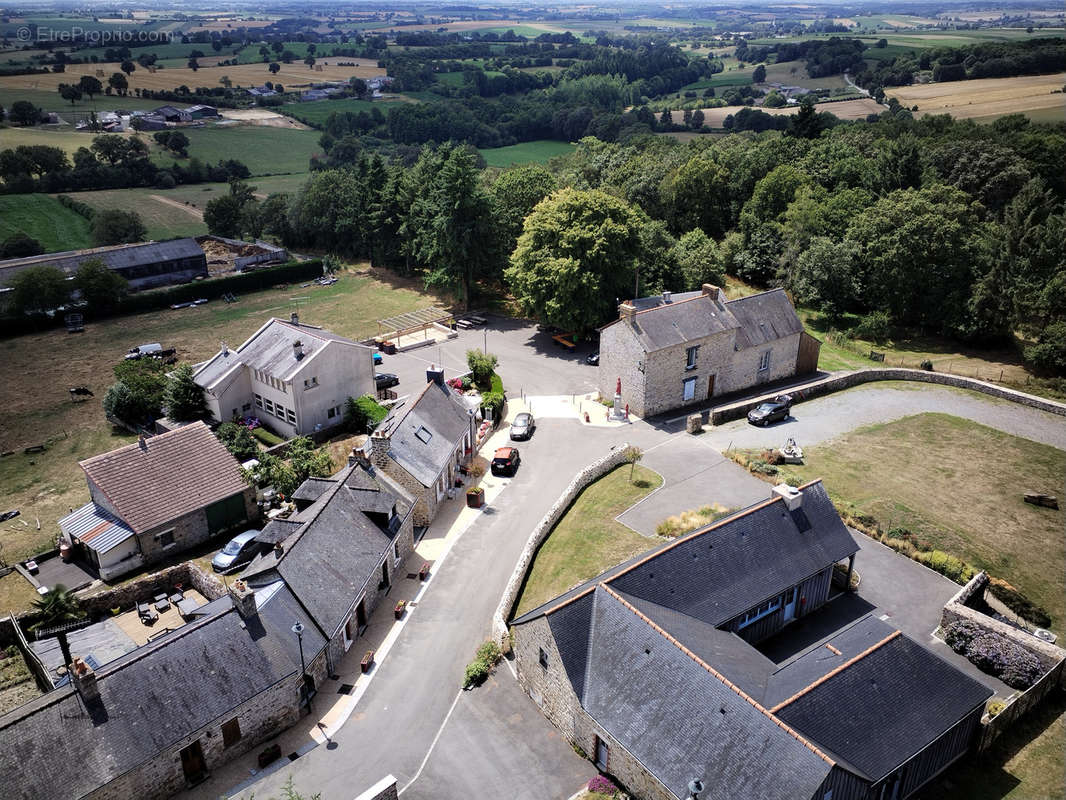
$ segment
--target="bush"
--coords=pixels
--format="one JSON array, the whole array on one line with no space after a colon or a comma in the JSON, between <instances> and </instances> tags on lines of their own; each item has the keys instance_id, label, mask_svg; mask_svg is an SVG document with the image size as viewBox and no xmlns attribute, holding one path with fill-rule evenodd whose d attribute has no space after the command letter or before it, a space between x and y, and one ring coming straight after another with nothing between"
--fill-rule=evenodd
<instances>
[{"instance_id":1,"label":"bush","mask_svg":"<svg viewBox=\"0 0 1066 800\"><path fill-rule=\"evenodd\" d=\"M597 775L588 782L587 787L589 792L605 795L611 797L617 793L618 789L609 779L602 775Z\"/></svg>"},{"instance_id":2,"label":"bush","mask_svg":"<svg viewBox=\"0 0 1066 800\"><path fill-rule=\"evenodd\" d=\"M989 590L994 597L1004 604L1012 611L1035 626L1042 628L1049 628L1052 623L1052 619L1047 611L1043 608L1034 604L1011 585L1005 581L995 578L990 578Z\"/></svg>"},{"instance_id":3,"label":"bush","mask_svg":"<svg viewBox=\"0 0 1066 800\"><path fill-rule=\"evenodd\" d=\"M499 392L489 391L482 395L481 409L491 411L491 415L494 422L498 422L502 417L502 413L505 402L505 397L503 393Z\"/></svg>"},{"instance_id":4,"label":"bush","mask_svg":"<svg viewBox=\"0 0 1066 800\"><path fill-rule=\"evenodd\" d=\"M360 434L369 432L379 424L388 414L388 409L381 405L370 395L364 395L357 398L349 397L346 402L345 411L345 427L351 432Z\"/></svg>"},{"instance_id":5,"label":"bush","mask_svg":"<svg viewBox=\"0 0 1066 800\"><path fill-rule=\"evenodd\" d=\"M481 661L490 666L494 666L500 661L502 654L499 645L493 640L486 640L478 649L476 655L477 660Z\"/></svg>"},{"instance_id":6,"label":"bush","mask_svg":"<svg viewBox=\"0 0 1066 800\"><path fill-rule=\"evenodd\" d=\"M876 311L862 317L848 332L849 337L879 342L885 341L890 337L892 328L891 320L887 312L881 311Z\"/></svg>"},{"instance_id":7,"label":"bush","mask_svg":"<svg viewBox=\"0 0 1066 800\"><path fill-rule=\"evenodd\" d=\"M251 430L252 435L258 440L268 447L272 447L285 441L283 438L260 426Z\"/></svg>"},{"instance_id":8,"label":"bush","mask_svg":"<svg viewBox=\"0 0 1066 800\"><path fill-rule=\"evenodd\" d=\"M252 432L246 426L231 422L225 422L216 431L216 436L232 455L242 462L258 456L259 450Z\"/></svg>"},{"instance_id":9,"label":"bush","mask_svg":"<svg viewBox=\"0 0 1066 800\"><path fill-rule=\"evenodd\" d=\"M467 665L464 675L463 688L468 689L481 685L487 678L490 672L490 666L483 661L476 660Z\"/></svg>"},{"instance_id":10,"label":"bush","mask_svg":"<svg viewBox=\"0 0 1066 800\"><path fill-rule=\"evenodd\" d=\"M923 551L915 553L914 559L939 573L960 584L966 584L977 572L976 568L947 553L937 550Z\"/></svg>"},{"instance_id":11,"label":"bush","mask_svg":"<svg viewBox=\"0 0 1066 800\"><path fill-rule=\"evenodd\" d=\"M477 349L467 351L467 361L474 383L484 389L489 389L491 385L491 379L498 362L496 355L487 354Z\"/></svg>"},{"instance_id":12,"label":"bush","mask_svg":"<svg viewBox=\"0 0 1066 800\"><path fill-rule=\"evenodd\" d=\"M926 359L919 363L920 369L927 371L933 371L933 365L930 359Z\"/></svg>"},{"instance_id":13,"label":"bush","mask_svg":"<svg viewBox=\"0 0 1066 800\"><path fill-rule=\"evenodd\" d=\"M1032 686L1043 672L1040 662L1030 653L1006 638L991 632L981 634L973 638L966 649L966 656L976 666L983 671L998 677L1014 689L1025 690Z\"/></svg>"},{"instance_id":14,"label":"bush","mask_svg":"<svg viewBox=\"0 0 1066 800\"><path fill-rule=\"evenodd\" d=\"M959 620L948 625L944 632L945 642L957 653L964 654L972 640L982 633L982 628L974 622L967 620Z\"/></svg>"}]
</instances>

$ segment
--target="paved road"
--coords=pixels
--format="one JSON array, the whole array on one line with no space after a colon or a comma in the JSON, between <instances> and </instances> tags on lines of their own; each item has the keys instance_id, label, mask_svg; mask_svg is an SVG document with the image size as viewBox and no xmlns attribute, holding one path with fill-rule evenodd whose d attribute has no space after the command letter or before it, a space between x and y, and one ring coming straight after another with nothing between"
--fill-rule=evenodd
<instances>
[{"instance_id":1,"label":"paved road","mask_svg":"<svg viewBox=\"0 0 1066 800\"><path fill-rule=\"evenodd\" d=\"M321 792L323 800L346 800L390 772L402 788L415 776L455 698L465 668L479 643L490 635L492 615L530 531L576 473L634 429L585 429L579 436L577 420L545 420L541 421L536 436L522 448L523 462L519 472L486 515L457 541L348 723L334 737L336 748L318 747L289 766L272 774L255 786L256 797L278 796L290 775L297 789L306 794ZM574 774L557 766L566 762L569 747L556 742L553 762L551 740L537 748L522 725L491 728L503 746L466 748L460 746L476 721L471 722L445 726L439 745L444 753L464 750L462 761L452 764L450 779L456 790L437 797L472 797L508 778L507 796L542 800L569 796L581 786L570 781ZM512 707L525 703L522 718L537 711L531 701L511 698ZM664 436L647 427L640 441ZM476 710L463 708L462 714L479 718Z\"/></svg>"},{"instance_id":2,"label":"paved road","mask_svg":"<svg viewBox=\"0 0 1066 800\"><path fill-rule=\"evenodd\" d=\"M811 446L836 437L862 426L889 421L924 412L941 412L969 419L1014 435L1066 450L1066 427L1063 417L970 391L910 382L887 382L863 386L796 404L788 421L763 428L755 428L742 419L709 429L702 437L714 448L724 451L730 444L742 448L780 447L788 437L794 437L801 446Z\"/></svg>"}]
</instances>

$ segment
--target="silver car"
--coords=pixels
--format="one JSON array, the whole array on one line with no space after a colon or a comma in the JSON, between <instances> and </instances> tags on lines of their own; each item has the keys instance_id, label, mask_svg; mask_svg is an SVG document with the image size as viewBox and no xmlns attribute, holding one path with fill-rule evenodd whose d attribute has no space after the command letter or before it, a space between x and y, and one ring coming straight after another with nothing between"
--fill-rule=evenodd
<instances>
[{"instance_id":1,"label":"silver car","mask_svg":"<svg viewBox=\"0 0 1066 800\"><path fill-rule=\"evenodd\" d=\"M527 440L532 436L536 428L535 422L532 414L525 412L517 414L510 428L510 440Z\"/></svg>"},{"instance_id":2,"label":"silver car","mask_svg":"<svg viewBox=\"0 0 1066 800\"><path fill-rule=\"evenodd\" d=\"M251 561L262 549L262 544L254 540L260 531L254 530L247 530L232 538L212 560L212 566L216 572L224 572Z\"/></svg>"}]
</instances>

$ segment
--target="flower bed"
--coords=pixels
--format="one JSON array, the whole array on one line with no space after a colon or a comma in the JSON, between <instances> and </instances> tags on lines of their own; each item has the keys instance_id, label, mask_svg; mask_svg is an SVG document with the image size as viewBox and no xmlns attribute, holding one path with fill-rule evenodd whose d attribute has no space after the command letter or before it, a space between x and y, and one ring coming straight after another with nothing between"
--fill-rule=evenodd
<instances>
[{"instance_id":1,"label":"flower bed","mask_svg":"<svg viewBox=\"0 0 1066 800\"><path fill-rule=\"evenodd\" d=\"M981 670L998 678L1014 689L1025 690L1031 687L1045 671L1036 657L1004 636L985 630L975 622L963 620L950 624L944 631L945 641L954 651L963 655Z\"/></svg>"}]
</instances>

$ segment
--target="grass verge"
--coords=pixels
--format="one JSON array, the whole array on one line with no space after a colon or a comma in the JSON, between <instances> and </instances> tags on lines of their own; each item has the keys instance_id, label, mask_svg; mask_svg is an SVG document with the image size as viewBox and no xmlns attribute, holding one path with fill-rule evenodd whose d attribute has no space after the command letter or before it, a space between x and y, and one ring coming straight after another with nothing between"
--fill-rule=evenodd
<instances>
[{"instance_id":1,"label":"grass verge","mask_svg":"<svg viewBox=\"0 0 1066 800\"><path fill-rule=\"evenodd\" d=\"M657 542L630 529L615 520L618 515L662 484L662 476L638 464L633 472L634 478L630 483L630 467L624 464L591 484L581 493L538 550L524 583L516 609L516 615L529 611L574 586L592 578L607 569L655 546Z\"/></svg>"}]
</instances>

